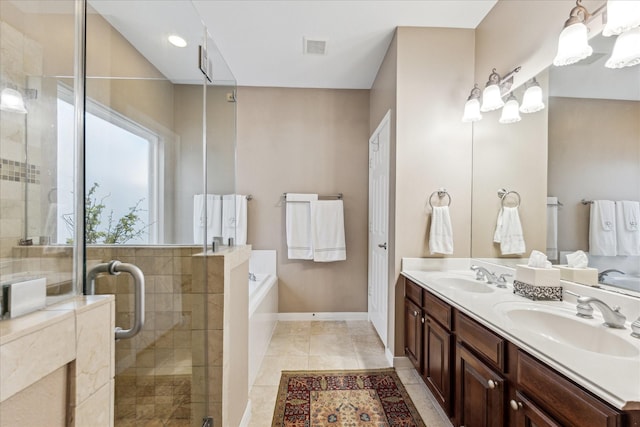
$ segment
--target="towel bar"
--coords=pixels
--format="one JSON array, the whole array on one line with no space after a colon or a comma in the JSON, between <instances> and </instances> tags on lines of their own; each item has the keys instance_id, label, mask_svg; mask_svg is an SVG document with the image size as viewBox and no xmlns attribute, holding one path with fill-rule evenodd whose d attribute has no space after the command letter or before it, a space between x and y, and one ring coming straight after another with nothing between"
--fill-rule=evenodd
<instances>
[{"instance_id":1,"label":"towel bar","mask_svg":"<svg viewBox=\"0 0 640 427\"><path fill-rule=\"evenodd\" d=\"M329 199L333 199L342 200L343 198L343 193L336 193L338 194L324 195L318 195L318 199L324 200ZM283 193L282 198L288 203L310 203L307 201L288 201L287 198L287 193Z\"/></svg>"}]
</instances>

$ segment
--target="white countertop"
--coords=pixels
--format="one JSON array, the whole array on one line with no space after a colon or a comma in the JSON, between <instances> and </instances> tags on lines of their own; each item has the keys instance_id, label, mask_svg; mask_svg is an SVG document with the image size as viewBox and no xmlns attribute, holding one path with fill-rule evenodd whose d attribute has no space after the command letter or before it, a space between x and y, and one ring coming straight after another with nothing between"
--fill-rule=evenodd
<instances>
[{"instance_id":1,"label":"white countertop","mask_svg":"<svg viewBox=\"0 0 640 427\"><path fill-rule=\"evenodd\" d=\"M627 324L625 329L613 329L603 326L599 310L594 310L594 319L576 319L600 328L606 328L608 333L616 335L638 349L638 356L621 357L584 350L549 338L526 325L514 323L504 312L505 308L537 304L541 310L548 308L567 310L565 313L575 313L575 303L555 301L533 301L515 294L510 283L506 289L501 289L491 284L492 291L487 293L476 293L438 285L437 280L444 277L459 277L474 279L476 274L465 268L465 262L449 263L446 267L455 269L444 271L430 271L418 270L419 264L403 262L403 275L432 292L451 305L505 338L619 409L626 410L640 410L640 340L630 336L631 330L628 324L636 318L627 316ZM605 294L601 298L611 305L609 296ZM631 300L631 305L635 306L636 302ZM467 269L469 264L467 259L466 263Z\"/></svg>"}]
</instances>

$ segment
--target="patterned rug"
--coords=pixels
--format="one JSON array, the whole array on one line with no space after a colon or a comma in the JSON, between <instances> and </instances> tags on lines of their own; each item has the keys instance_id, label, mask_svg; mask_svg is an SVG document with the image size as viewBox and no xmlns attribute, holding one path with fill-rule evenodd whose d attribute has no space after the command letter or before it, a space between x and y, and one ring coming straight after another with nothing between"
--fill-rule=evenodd
<instances>
[{"instance_id":1,"label":"patterned rug","mask_svg":"<svg viewBox=\"0 0 640 427\"><path fill-rule=\"evenodd\" d=\"M394 369L384 369L344 371L283 371L280 382L273 419L272 427L406 427L426 427Z\"/></svg>"}]
</instances>

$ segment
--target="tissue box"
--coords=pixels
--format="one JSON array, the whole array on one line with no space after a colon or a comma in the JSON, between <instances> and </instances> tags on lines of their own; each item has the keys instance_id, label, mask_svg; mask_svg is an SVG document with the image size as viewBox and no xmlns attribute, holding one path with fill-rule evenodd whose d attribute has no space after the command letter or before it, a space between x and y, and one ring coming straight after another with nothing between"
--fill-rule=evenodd
<instances>
[{"instance_id":1,"label":"tissue box","mask_svg":"<svg viewBox=\"0 0 640 427\"><path fill-rule=\"evenodd\" d=\"M598 286L598 270L595 268L586 267L588 268L577 268L569 267L566 265L559 265L561 279L578 283L585 284L591 286Z\"/></svg>"},{"instance_id":2,"label":"tissue box","mask_svg":"<svg viewBox=\"0 0 640 427\"><path fill-rule=\"evenodd\" d=\"M525 265L517 265L516 268L515 280L528 284L536 286L560 286L560 270L556 268L552 268L548 269L544 268L536 268Z\"/></svg>"}]
</instances>

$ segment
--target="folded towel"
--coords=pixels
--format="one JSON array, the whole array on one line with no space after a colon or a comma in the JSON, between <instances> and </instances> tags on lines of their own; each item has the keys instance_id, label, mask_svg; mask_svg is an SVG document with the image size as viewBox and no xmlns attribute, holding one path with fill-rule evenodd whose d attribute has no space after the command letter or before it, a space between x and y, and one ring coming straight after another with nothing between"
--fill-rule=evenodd
<instances>
[{"instance_id":1,"label":"folded towel","mask_svg":"<svg viewBox=\"0 0 640 427\"><path fill-rule=\"evenodd\" d=\"M494 242L499 243L502 255L515 254L520 254L525 253L526 249L521 223L517 207L501 207L497 221L496 230L494 234Z\"/></svg>"},{"instance_id":2,"label":"folded towel","mask_svg":"<svg viewBox=\"0 0 640 427\"><path fill-rule=\"evenodd\" d=\"M246 196L242 195L224 195L222 198L222 234L223 244L227 244L230 238L234 238L234 245L242 245L246 244L247 238L247 201Z\"/></svg>"},{"instance_id":3,"label":"folded towel","mask_svg":"<svg viewBox=\"0 0 640 427\"><path fill-rule=\"evenodd\" d=\"M286 234L288 253L288 259L300 259L313 260L313 252L311 226L311 214L310 201L319 199L317 194L305 194L287 193L286 200Z\"/></svg>"},{"instance_id":4,"label":"folded towel","mask_svg":"<svg viewBox=\"0 0 640 427\"><path fill-rule=\"evenodd\" d=\"M193 212L194 216L193 220L194 240L195 245L204 243L205 230L208 241L214 238L222 235L222 199L220 195L206 194L208 195L198 194L194 196L194 208Z\"/></svg>"},{"instance_id":5,"label":"folded towel","mask_svg":"<svg viewBox=\"0 0 640 427\"><path fill-rule=\"evenodd\" d=\"M439 253L442 254L453 254L453 241L451 220L448 206L436 206L432 208L431 225L429 235L429 247L431 254Z\"/></svg>"},{"instance_id":6,"label":"folded towel","mask_svg":"<svg viewBox=\"0 0 640 427\"><path fill-rule=\"evenodd\" d=\"M616 204L616 227L617 255L628 256L640 256L640 202L634 201L618 201Z\"/></svg>"},{"instance_id":7,"label":"folded towel","mask_svg":"<svg viewBox=\"0 0 640 427\"><path fill-rule=\"evenodd\" d=\"M346 250L344 224L343 200L321 200L321 201L310 201L311 230L313 251L313 260L317 262L326 262L346 260Z\"/></svg>"},{"instance_id":8,"label":"folded towel","mask_svg":"<svg viewBox=\"0 0 640 427\"><path fill-rule=\"evenodd\" d=\"M615 213L615 202L607 200L594 200L591 205L590 210L589 239L589 251L591 255L604 256L617 256L617 247Z\"/></svg>"},{"instance_id":9,"label":"folded towel","mask_svg":"<svg viewBox=\"0 0 640 427\"><path fill-rule=\"evenodd\" d=\"M546 255L549 260L558 260L558 247L557 243L558 237L558 201L557 197L547 197L547 219L546 250Z\"/></svg>"}]
</instances>

